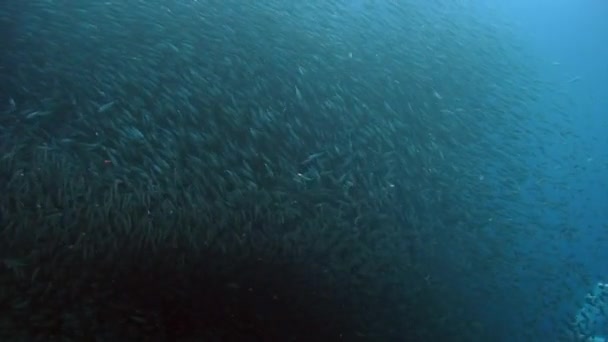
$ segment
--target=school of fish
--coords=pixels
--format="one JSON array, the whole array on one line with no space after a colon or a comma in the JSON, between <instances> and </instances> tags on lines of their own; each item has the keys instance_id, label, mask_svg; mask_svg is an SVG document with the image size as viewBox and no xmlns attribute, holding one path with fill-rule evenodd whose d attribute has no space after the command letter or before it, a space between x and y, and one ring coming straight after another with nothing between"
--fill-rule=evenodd
<instances>
[{"instance_id":1,"label":"school of fish","mask_svg":"<svg viewBox=\"0 0 608 342\"><path fill-rule=\"evenodd\" d=\"M560 181L543 175L544 165L531 166L528 162L540 150L529 146L539 132L529 128L537 123L550 136L567 136L567 122L549 125L528 108L547 93L560 93L560 86L542 81L536 74L536 63L507 24L475 17L466 1L362 1L356 6L346 1L208 0L174 1L82 1L34 0L0 5L0 18L7 34L0 60L0 337L1 341L493 341L499 331L470 304L481 297L496 310L508 290L513 302L543 293L523 293L512 265L527 264L532 275L554 282L561 271L541 269L543 257L519 253L514 246L523 236L549 231L559 240L578 233L567 226L542 230L539 216L520 195L525 183L545 202L541 187ZM536 315L523 316L522 339L538 341L538 317L548 317L563 328L564 341L584 337L583 313L569 317L551 316L559 300L548 295ZM567 205L567 199L545 203L555 210ZM567 98L552 109L559 113Z\"/></svg>"}]
</instances>

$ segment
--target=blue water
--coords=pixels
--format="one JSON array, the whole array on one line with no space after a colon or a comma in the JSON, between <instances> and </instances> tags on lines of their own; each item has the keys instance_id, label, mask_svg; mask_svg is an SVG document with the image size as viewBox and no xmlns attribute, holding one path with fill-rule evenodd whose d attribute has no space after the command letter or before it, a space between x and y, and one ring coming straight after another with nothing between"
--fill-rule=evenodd
<instances>
[{"instance_id":1,"label":"blue water","mask_svg":"<svg viewBox=\"0 0 608 342\"><path fill-rule=\"evenodd\" d=\"M490 278L485 272L477 278L459 276L457 272L447 272L436 280L454 285L458 293L466 294L468 315L504 341L562 341L568 324L584 306L585 298L599 282L608 283L608 1L598 0L539 0L479 1L466 4L473 9L468 15L487 23L512 27L509 34L521 44L521 48L531 58L530 63L537 66L538 88L545 90L538 101L529 103L525 110L530 119L525 126L534 139L521 141L529 153L524 157L532 172L520 186L521 197L511 203L507 201L485 205L511 206L513 226L518 228L509 234L503 230L513 228L487 223L488 236L494 236L496 243L510 243L504 248L511 263L496 266ZM486 182L495 182L495 192L509 191L501 185L500 161L496 160L480 173ZM601 318L600 323L588 332L599 340L608 334L608 319ZM457 251L445 251L446 258L459 257ZM366 9L355 1L355 11ZM488 244L487 256L492 256L493 252ZM492 101L491 95L487 94L485 99Z\"/></svg>"},{"instance_id":2,"label":"blue water","mask_svg":"<svg viewBox=\"0 0 608 342\"><path fill-rule=\"evenodd\" d=\"M529 65L535 66L534 83L529 86L544 90L539 99L517 110L524 111L528 120L522 124L527 132L519 141L527 153L520 156L529 167L528 175L505 180L506 171L499 158L489 161L485 169L469 171L479 176L479 181L489 183L496 194L497 203L480 203L485 208L501 207L497 212L512 214L500 220L490 217L480 230L470 234L480 233L479 246L454 246L453 250L446 248L442 256L447 262L425 275L428 282L454 288L455 297L462 297L462 307L452 311L471 320L471 327L485 330L484 336L491 330L501 341L560 341L569 323L585 307L586 298L599 283L608 283L608 0L454 0L468 10L460 14L491 25L495 23L499 29L510 28L505 35L520 43L523 54L530 57ZM352 0L352 13L335 13L354 20L362 13L388 17L390 20L408 20L384 6L392 1ZM488 268L465 275L449 267L450 262L462 257L469 248L479 254L473 256L477 264ZM608 318L597 317L599 323L587 332L598 339L608 336ZM517 133L496 132L493 143L507 145L502 139ZM361 15L361 22L372 27L374 33L382 31L368 22L369 15ZM480 101L495 101L492 94L480 94ZM365 41L366 35L356 31L354 42ZM339 30L343 21L322 23ZM507 196L516 183L518 196ZM135 137L143 134L136 129L130 131ZM441 1L428 1L428 6L438 5ZM451 14L440 13L444 20Z\"/></svg>"},{"instance_id":3,"label":"blue water","mask_svg":"<svg viewBox=\"0 0 608 342\"><path fill-rule=\"evenodd\" d=\"M530 128L535 134L537 140L526 142L534 153L528 162L532 168L541 167L544 173L540 188L532 186L539 177L530 177L528 186L521 189L530 210L541 216L536 228L539 234L522 236L513 248L522 254L521 264L514 266L508 277L520 277L521 295L508 298L495 307L495 322L501 322L507 340L531 340L555 341L564 327L564 318L571 319L583 305L585 296L597 282L608 282L608 22L608 2L595 0L571 1L528 1L518 0L492 4L507 21L514 23L514 32L523 42L530 55L539 60L541 78L562 94L557 96L553 90L530 108L530 116L544 116L543 120L531 121ZM547 134L548 126L561 127L559 134ZM603 326L595 333L608 334L608 322L604 321ZM546 202L566 204L557 209ZM562 109L556 111L556 103Z\"/></svg>"}]
</instances>

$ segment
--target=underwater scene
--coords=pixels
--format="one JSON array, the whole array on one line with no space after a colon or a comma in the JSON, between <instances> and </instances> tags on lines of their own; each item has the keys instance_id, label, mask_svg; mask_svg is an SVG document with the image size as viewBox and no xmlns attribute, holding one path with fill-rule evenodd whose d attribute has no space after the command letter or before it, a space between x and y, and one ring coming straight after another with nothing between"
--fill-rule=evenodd
<instances>
[{"instance_id":1,"label":"underwater scene","mask_svg":"<svg viewBox=\"0 0 608 342\"><path fill-rule=\"evenodd\" d=\"M608 337L608 19L608 5L602 1L357 0L319 1L240 0L120 1L14 0L0 3L0 342L59 341L209 341L213 342L400 341L606 341Z\"/></svg>"}]
</instances>

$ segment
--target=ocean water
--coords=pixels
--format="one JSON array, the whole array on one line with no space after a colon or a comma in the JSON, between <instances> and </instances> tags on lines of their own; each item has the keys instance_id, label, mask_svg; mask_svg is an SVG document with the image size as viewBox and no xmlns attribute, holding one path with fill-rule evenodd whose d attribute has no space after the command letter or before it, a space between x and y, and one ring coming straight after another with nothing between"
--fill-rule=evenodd
<instances>
[{"instance_id":1,"label":"ocean water","mask_svg":"<svg viewBox=\"0 0 608 342\"><path fill-rule=\"evenodd\" d=\"M608 5L600 0L566 1L276 1L205 0L119 2L38 0L0 3L0 341L603 341L608 335L608 23Z\"/></svg>"},{"instance_id":2,"label":"ocean water","mask_svg":"<svg viewBox=\"0 0 608 342\"><path fill-rule=\"evenodd\" d=\"M515 30L532 56L544 60L539 70L545 80L560 87L561 95L547 93L542 95L540 100L527 109L531 117L543 116L547 121L530 123L529 128L536 138L524 142L533 153L525 158L531 169L540 168L543 174L522 185L523 200L527 203L526 212L536 213L538 221L521 220L522 225L536 225L532 234L519 237L512 247L521 257L517 263L509 266L519 280L517 291L502 289L500 304L494 303L494 328L502 330L502 340L542 340L546 341L567 340L584 341L604 338L608 327L604 301L590 302L589 296L598 292L598 284L604 284L607 270L606 225L606 142L606 82L608 74L606 60L608 52L602 42L608 30L603 17L607 10L604 3L596 1L568 2L533 1L496 4L503 15L516 25ZM582 310L591 310L583 336L563 336L564 327ZM555 103L564 103L562 110L556 110ZM561 126L559 130L550 132L549 126ZM485 302L480 312L488 313ZM596 306L603 306L602 310L589 309ZM534 182L542 184L534 191ZM514 278L504 280L507 285ZM550 178L556 182L544 182Z\"/></svg>"}]
</instances>

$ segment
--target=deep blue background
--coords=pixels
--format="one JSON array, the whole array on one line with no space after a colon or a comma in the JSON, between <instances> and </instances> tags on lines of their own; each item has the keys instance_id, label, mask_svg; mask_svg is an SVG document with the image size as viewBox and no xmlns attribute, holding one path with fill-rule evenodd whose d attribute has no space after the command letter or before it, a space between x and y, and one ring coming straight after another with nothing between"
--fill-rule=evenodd
<instances>
[{"instance_id":1,"label":"deep blue background","mask_svg":"<svg viewBox=\"0 0 608 342\"><path fill-rule=\"evenodd\" d=\"M488 225L495 230L496 243L509 244L509 264L499 266L498 275L479 274L479 278L445 278L440 281L451 282L471 303L472 317L500 336L502 341L556 341L583 304L585 296L597 282L608 282L608 0L523 0L501 1L475 0L462 5L471 9L469 16L504 30L515 40L530 59L529 64L536 67L537 75L529 75L534 82L529 86L542 90L542 98L526 107L530 120L526 124L529 133L522 137L527 153L524 157L531 171L521 189L522 198L514 202L500 201L499 205L510 205L514 224L522 226L525 233L505 233L502 227ZM499 175L492 174L492 163L500 164L500 160L490 161L485 180L497 183L496 192L500 198ZM365 6L355 0L354 10L365 11ZM607 321L604 334L608 335ZM433 1L427 6L437 6Z\"/></svg>"},{"instance_id":2,"label":"deep blue background","mask_svg":"<svg viewBox=\"0 0 608 342\"><path fill-rule=\"evenodd\" d=\"M528 317L542 313L541 321L532 326L521 325L522 330L533 329L544 334L546 341L553 341L563 322L560 318L573 316L593 284L599 281L608 282L608 2L597 0L565 1L530 1L518 0L491 4L510 22L514 23L514 33L524 42L524 46L539 63L539 75L546 83L546 94L539 103L533 104L530 109L530 116L542 115L542 120L532 121L531 128L538 139L529 142L533 157L529 162L532 168L541 168L545 179L541 182L542 194L532 190L533 186L524 191L530 209L542 213L539 234L532 236L522 236L520 250L525 250L535 263L534 274L525 274L522 286L530 295L525 302L512 302L512 307L500 308L502 312L521 312L521 324ZM558 270L562 277L549 280L540 272L538 266L546 266L547 272ZM571 239L561 229L570 229L573 233ZM548 299L558 300L557 305L547 304ZM567 204L553 207L546 202ZM520 267L525 268L527 261L522 260ZM607 321L604 334L608 334ZM527 307L517 309L521 304Z\"/></svg>"},{"instance_id":3,"label":"deep blue background","mask_svg":"<svg viewBox=\"0 0 608 342\"><path fill-rule=\"evenodd\" d=\"M526 234L504 232L501 227L488 227L496 230L494 243L509 243L509 263L500 266L498 274L479 274L478 278L442 279L435 275L436 281L450 282L471 300L471 309L477 309L477 319L488 329L499 332L505 341L556 341L560 331L565 327L565 319L572 319L584 301L584 297L597 282L608 282L608 0L475 0L470 2L460 1L473 6L469 15L501 27L505 22L509 24L511 37L521 42L526 54L530 56L530 65L538 66L535 87L543 90L543 96L526 109L529 115L528 132L522 139L529 153L524 156L532 171L521 188L522 198L513 202L503 201L500 205L510 205L514 223L525 227ZM490 164L486 181L500 183ZM361 0L353 2L354 11L367 11ZM475 293L477 286L486 290ZM608 335L608 321L604 333ZM495 188L499 195L501 187ZM428 6L436 3L430 0Z\"/></svg>"}]
</instances>

